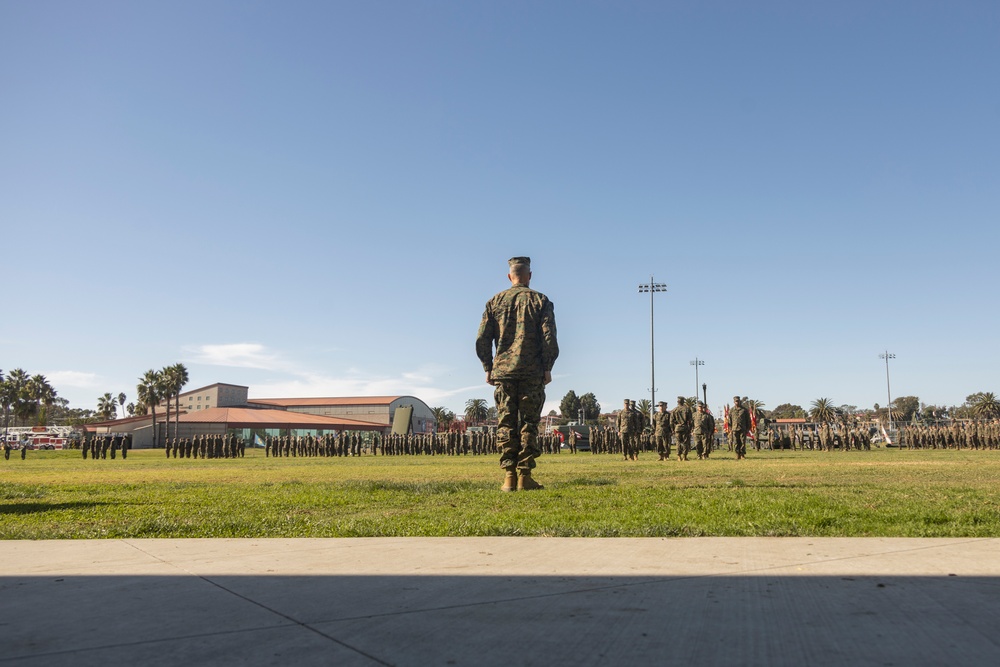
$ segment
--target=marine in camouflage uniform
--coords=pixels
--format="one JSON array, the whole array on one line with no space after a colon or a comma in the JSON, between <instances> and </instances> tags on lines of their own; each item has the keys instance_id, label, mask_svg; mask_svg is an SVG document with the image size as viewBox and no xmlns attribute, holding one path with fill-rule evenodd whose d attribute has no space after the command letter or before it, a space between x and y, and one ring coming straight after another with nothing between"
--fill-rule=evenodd
<instances>
[{"instance_id":1,"label":"marine in camouflage uniform","mask_svg":"<svg viewBox=\"0 0 1000 667\"><path fill-rule=\"evenodd\" d=\"M714 417L707 411L704 403L699 400L697 409L693 417L693 427L694 443L699 459L708 459L711 451L715 427Z\"/></svg>"},{"instance_id":2,"label":"marine in camouflage uniform","mask_svg":"<svg viewBox=\"0 0 1000 667\"><path fill-rule=\"evenodd\" d=\"M517 489L530 491L542 487L530 477L536 458L541 452L537 444L538 426L545 397L544 386L551 381L551 371L558 354L558 347L553 305L546 296L529 288L531 274L529 257L515 257L508 261L510 288L497 294L487 302L476 339L476 351L486 373L486 382L495 388L494 395L498 419L497 442L501 450L500 466L506 470L503 491L514 491L513 482L517 473Z\"/></svg>"},{"instance_id":3,"label":"marine in camouflage uniform","mask_svg":"<svg viewBox=\"0 0 1000 667\"><path fill-rule=\"evenodd\" d=\"M670 419L675 441L677 446L678 460L688 460L688 455L691 448L691 436L693 425L693 419L690 407L686 403L684 397L678 395L676 407L672 410Z\"/></svg>"},{"instance_id":4,"label":"marine in camouflage uniform","mask_svg":"<svg viewBox=\"0 0 1000 667\"><path fill-rule=\"evenodd\" d=\"M670 455L670 413L666 411L667 404L662 401L658 403L658 410L653 417L653 435L657 453L660 461L668 459Z\"/></svg>"},{"instance_id":5,"label":"marine in camouflage uniform","mask_svg":"<svg viewBox=\"0 0 1000 667\"><path fill-rule=\"evenodd\" d=\"M633 457L636 422L630 406L631 402L629 399L624 399L624 405L617 418L617 426L621 443L621 449L624 459L628 460Z\"/></svg>"},{"instance_id":6,"label":"marine in camouflage uniform","mask_svg":"<svg viewBox=\"0 0 1000 667\"><path fill-rule=\"evenodd\" d=\"M633 398L629 400L629 412L632 422L632 429L631 458L637 461L646 420L642 412L638 410L636 402Z\"/></svg>"},{"instance_id":7,"label":"marine in camouflage uniform","mask_svg":"<svg viewBox=\"0 0 1000 667\"><path fill-rule=\"evenodd\" d=\"M742 405L740 397L736 396L727 418L727 424L729 432L730 443L737 456L737 460L746 458L746 438L751 426L751 422L749 413L746 408Z\"/></svg>"}]
</instances>

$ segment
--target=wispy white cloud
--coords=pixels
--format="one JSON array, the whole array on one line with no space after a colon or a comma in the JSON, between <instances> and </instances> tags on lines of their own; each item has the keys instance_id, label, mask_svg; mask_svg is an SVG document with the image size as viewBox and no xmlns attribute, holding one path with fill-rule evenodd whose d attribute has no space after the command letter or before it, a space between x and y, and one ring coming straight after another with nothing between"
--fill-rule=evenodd
<instances>
[{"instance_id":1,"label":"wispy white cloud","mask_svg":"<svg viewBox=\"0 0 1000 667\"><path fill-rule=\"evenodd\" d=\"M413 395L434 406L447 399L481 389L481 387L441 388L442 378L449 373L449 368L430 363L413 369L402 370L397 374L387 375L370 372L355 361L341 373L317 372L309 365L296 362L291 355L257 343L228 343L185 346L185 362L204 365L253 369L269 371L274 379L254 383L250 388L250 398L406 395Z\"/></svg>"},{"instance_id":2,"label":"wispy white cloud","mask_svg":"<svg viewBox=\"0 0 1000 667\"><path fill-rule=\"evenodd\" d=\"M182 349L187 356L185 360L191 363L199 364L278 371L288 371L292 370L289 364L276 353L268 351L264 345L253 343L232 343L230 344L209 344L193 346L186 346Z\"/></svg>"},{"instance_id":3,"label":"wispy white cloud","mask_svg":"<svg viewBox=\"0 0 1000 667\"><path fill-rule=\"evenodd\" d=\"M465 393L474 389L469 387L446 389L435 386L433 379L416 374L422 381L414 381L409 373L404 373L398 376L382 377L366 377L361 374L353 377L335 377L319 374L300 375L283 380L279 379L271 382L258 383L251 387L251 396L259 398L291 397L379 396L392 395L414 395L429 404L434 405L450 397Z\"/></svg>"},{"instance_id":4,"label":"wispy white cloud","mask_svg":"<svg viewBox=\"0 0 1000 667\"><path fill-rule=\"evenodd\" d=\"M101 380L100 376L94 373L71 371L50 371L43 374L52 386L57 388L65 386L77 388L90 389L98 387Z\"/></svg>"}]
</instances>

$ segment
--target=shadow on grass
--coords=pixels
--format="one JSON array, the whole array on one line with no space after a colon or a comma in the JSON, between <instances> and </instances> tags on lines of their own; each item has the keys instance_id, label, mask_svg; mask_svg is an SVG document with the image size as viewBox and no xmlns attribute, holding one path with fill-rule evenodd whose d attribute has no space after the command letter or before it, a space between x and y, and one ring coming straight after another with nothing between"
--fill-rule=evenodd
<instances>
[{"instance_id":1,"label":"shadow on grass","mask_svg":"<svg viewBox=\"0 0 1000 667\"><path fill-rule=\"evenodd\" d=\"M68 510L85 510L108 505L110 503L100 502L64 502L60 503L17 503L0 505L0 515L18 515L35 514L55 511Z\"/></svg>"}]
</instances>

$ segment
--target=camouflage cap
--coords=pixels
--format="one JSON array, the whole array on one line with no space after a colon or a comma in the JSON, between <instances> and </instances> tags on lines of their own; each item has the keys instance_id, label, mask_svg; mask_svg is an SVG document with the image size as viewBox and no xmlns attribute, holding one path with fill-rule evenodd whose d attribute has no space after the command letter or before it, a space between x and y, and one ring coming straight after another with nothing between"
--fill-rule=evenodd
<instances>
[{"instance_id":1,"label":"camouflage cap","mask_svg":"<svg viewBox=\"0 0 1000 667\"><path fill-rule=\"evenodd\" d=\"M514 257L508 260L509 267L512 269L517 266L522 265L530 270L530 257L518 256L520 257Z\"/></svg>"}]
</instances>

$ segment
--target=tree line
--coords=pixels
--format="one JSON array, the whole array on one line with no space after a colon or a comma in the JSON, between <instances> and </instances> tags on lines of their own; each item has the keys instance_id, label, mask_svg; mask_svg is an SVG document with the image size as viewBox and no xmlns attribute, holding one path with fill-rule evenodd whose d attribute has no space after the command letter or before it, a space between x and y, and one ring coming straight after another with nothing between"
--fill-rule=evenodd
<instances>
[{"instance_id":1,"label":"tree line","mask_svg":"<svg viewBox=\"0 0 1000 667\"><path fill-rule=\"evenodd\" d=\"M796 404L784 403L769 411L763 401L749 397L742 397L742 404L760 420L800 418L819 423L826 422L866 421L881 420L899 422L933 422L943 419L1000 419L1000 401L993 392L977 392L967 396L962 405L948 407L923 404L917 396L904 396L894 399L891 406L874 405L872 409L862 409L849 404L838 405L830 397L822 397L812 401L808 409ZM559 412L552 411L548 414L563 423L581 420L585 423L596 424L601 417L601 407L592 391L579 396L571 389L561 400ZM468 399L463 417L467 425L474 426L495 420L495 409L484 399ZM444 407L434 407L432 411L439 431L448 430L458 418L454 412ZM649 416L652 406L649 398L637 400L637 411ZM696 407L699 397L685 397L685 403L691 407Z\"/></svg>"},{"instance_id":2,"label":"tree line","mask_svg":"<svg viewBox=\"0 0 1000 667\"><path fill-rule=\"evenodd\" d=\"M0 400L2 404L5 429L8 425L12 415L21 427L32 421L40 425L46 424L48 419L47 410L57 399L57 393L43 374L30 375L22 369L18 368L9 372L5 377L0 369Z\"/></svg>"}]
</instances>

